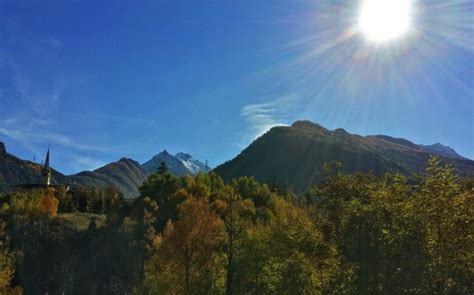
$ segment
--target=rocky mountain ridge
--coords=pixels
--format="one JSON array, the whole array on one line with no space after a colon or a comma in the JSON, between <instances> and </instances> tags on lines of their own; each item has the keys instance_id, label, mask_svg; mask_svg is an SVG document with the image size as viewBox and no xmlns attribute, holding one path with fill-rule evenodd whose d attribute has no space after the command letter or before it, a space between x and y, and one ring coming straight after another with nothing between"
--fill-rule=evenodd
<instances>
[{"instance_id":1,"label":"rocky mountain ridge","mask_svg":"<svg viewBox=\"0 0 474 295\"><path fill-rule=\"evenodd\" d=\"M461 175L474 176L474 161L463 158L446 156L445 149L428 149L424 146L415 144L409 140L382 135L366 136L351 134L340 128L332 131L318 124L308 121L297 121L292 126L284 127L275 127L257 139L233 159L217 167L215 171L226 180L241 176L252 176L260 181L270 183L276 182L285 186L290 186L299 191L303 191L312 185L322 180L324 176L322 165L327 162L338 161L343 163L343 170L349 172L372 172L376 174L382 174L386 172L395 172L409 175L420 172L425 168L430 156L435 154L441 157L442 162L452 165Z\"/></svg>"}]
</instances>

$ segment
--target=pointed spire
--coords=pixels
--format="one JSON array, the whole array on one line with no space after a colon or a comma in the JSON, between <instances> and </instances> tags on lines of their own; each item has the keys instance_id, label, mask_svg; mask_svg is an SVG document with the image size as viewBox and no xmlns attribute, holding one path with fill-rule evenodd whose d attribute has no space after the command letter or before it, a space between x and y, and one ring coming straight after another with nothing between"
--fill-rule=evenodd
<instances>
[{"instance_id":1,"label":"pointed spire","mask_svg":"<svg viewBox=\"0 0 474 295\"><path fill-rule=\"evenodd\" d=\"M47 187L51 184L51 178L50 159L50 148L48 145L48 150L46 156L43 166L42 171L43 180L43 184Z\"/></svg>"},{"instance_id":2,"label":"pointed spire","mask_svg":"<svg viewBox=\"0 0 474 295\"><path fill-rule=\"evenodd\" d=\"M49 169L50 163L50 148L48 145L48 150L46 156L46 158L44 164L44 168Z\"/></svg>"}]
</instances>

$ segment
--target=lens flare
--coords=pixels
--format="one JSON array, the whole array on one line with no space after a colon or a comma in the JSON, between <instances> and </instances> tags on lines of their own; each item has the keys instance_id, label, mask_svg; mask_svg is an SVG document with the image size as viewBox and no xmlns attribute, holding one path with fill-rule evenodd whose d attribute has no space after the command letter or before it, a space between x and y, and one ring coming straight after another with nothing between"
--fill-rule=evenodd
<instances>
[{"instance_id":1,"label":"lens flare","mask_svg":"<svg viewBox=\"0 0 474 295\"><path fill-rule=\"evenodd\" d=\"M377 43L385 43L399 38L407 33L410 29L412 25L412 4L410 0L364 0L362 1L357 22L358 30L360 32L370 41Z\"/></svg>"},{"instance_id":2,"label":"lens flare","mask_svg":"<svg viewBox=\"0 0 474 295\"><path fill-rule=\"evenodd\" d=\"M474 13L473 0L356 0L321 1L303 0L298 2L307 3L300 12L295 12L295 17L279 20L295 34L293 41L280 43L264 52L275 57L275 61L266 68L251 75L252 80L264 83L260 78L265 77L265 81L272 81L272 96L292 95L295 99L285 104L272 104L271 112L265 113L265 122L289 123L298 119L335 122L333 126L344 126L348 121L359 125L369 133L374 121L381 113L387 119L380 124L399 124L398 120L410 112L416 113L433 104L450 106L453 102L465 106L467 110L472 109L473 86L472 79L472 64L465 57L474 57L474 28L472 20ZM257 103L274 103L274 99L261 99ZM297 25L301 25L300 30L293 30Z\"/></svg>"}]
</instances>

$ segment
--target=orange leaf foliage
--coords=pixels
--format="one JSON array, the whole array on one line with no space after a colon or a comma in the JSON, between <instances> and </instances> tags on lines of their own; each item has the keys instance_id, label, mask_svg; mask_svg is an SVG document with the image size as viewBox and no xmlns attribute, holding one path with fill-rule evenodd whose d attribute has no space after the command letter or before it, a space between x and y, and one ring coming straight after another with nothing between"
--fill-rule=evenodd
<instances>
[{"instance_id":1,"label":"orange leaf foliage","mask_svg":"<svg viewBox=\"0 0 474 295\"><path fill-rule=\"evenodd\" d=\"M48 189L41 200L38 205L38 210L43 213L51 217L52 217L56 216L58 208L59 202L54 196L54 192L53 191Z\"/></svg>"}]
</instances>

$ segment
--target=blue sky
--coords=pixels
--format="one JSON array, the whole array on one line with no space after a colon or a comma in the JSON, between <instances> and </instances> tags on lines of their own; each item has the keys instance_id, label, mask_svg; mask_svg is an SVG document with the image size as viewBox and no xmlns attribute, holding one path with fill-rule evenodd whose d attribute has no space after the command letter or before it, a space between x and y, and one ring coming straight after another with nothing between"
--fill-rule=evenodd
<instances>
[{"instance_id":1,"label":"blue sky","mask_svg":"<svg viewBox=\"0 0 474 295\"><path fill-rule=\"evenodd\" d=\"M383 134L410 139L416 143L427 144L438 142L451 146L464 156L474 159L474 70L473 1L416 1L412 31L399 40L383 45L370 43L354 29L359 2L355 1L264 0L178 1L0 1L0 140L6 143L9 152L26 159L41 161L47 146L51 145L53 167L67 174L95 168L125 156L142 162L164 149L174 153L184 151L214 166L234 157L257 136L272 126L290 124L297 119L308 119L332 129L340 127L358 135Z\"/></svg>"}]
</instances>

